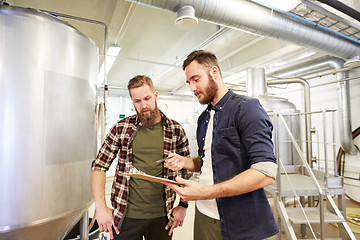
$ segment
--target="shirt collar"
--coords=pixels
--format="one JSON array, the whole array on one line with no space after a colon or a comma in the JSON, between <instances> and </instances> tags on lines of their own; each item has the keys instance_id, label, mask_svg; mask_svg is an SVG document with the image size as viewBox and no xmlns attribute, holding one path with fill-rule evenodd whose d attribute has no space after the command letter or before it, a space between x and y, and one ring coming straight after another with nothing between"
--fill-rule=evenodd
<instances>
[{"instance_id":1,"label":"shirt collar","mask_svg":"<svg viewBox=\"0 0 360 240\"><path fill-rule=\"evenodd\" d=\"M213 105L210 103L207 108L207 111L211 111L213 109L216 111L214 112L221 111L230 98L234 93L232 89L229 89L227 92L220 100L215 106L211 106Z\"/></svg>"}]
</instances>

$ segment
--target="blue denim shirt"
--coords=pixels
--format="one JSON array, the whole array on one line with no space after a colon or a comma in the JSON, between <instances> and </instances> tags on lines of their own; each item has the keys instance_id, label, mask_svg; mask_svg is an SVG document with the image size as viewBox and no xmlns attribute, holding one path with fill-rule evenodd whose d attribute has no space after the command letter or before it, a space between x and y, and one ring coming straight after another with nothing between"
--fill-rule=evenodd
<instances>
[{"instance_id":1,"label":"blue denim shirt","mask_svg":"<svg viewBox=\"0 0 360 240\"><path fill-rule=\"evenodd\" d=\"M213 130L213 136L211 148L214 183L222 182L232 178L242 172L250 168L251 164L267 161L277 163L273 151L273 143L271 139L273 126L266 112L262 107L258 99L236 94L230 89L224 96L213 108L215 110ZM263 239L271 236L275 234L279 231L275 221L263 188L251 192L233 197L216 198L220 218L223 240L242 239ZM211 103L206 110L199 116L197 132L198 152L200 157L204 158L204 148L205 137L210 115Z\"/></svg>"}]
</instances>

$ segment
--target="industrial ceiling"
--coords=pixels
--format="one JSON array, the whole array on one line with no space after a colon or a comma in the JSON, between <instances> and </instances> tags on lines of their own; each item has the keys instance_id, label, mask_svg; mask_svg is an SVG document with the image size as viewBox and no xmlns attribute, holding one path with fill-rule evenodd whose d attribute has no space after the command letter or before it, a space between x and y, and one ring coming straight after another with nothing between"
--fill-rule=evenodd
<instances>
[{"instance_id":1,"label":"industrial ceiling","mask_svg":"<svg viewBox=\"0 0 360 240\"><path fill-rule=\"evenodd\" d=\"M107 25L107 47L115 45L121 48L120 52L107 76L107 82L109 86L109 93L115 95L125 95L128 80L134 76L140 74L148 75L154 80L156 89L161 93L183 96L189 94L181 66L184 59L190 52L196 49L206 49L215 53L218 57L226 82L230 86L239 90L244 90L242 83L245 81L246 69L253 67L264 67L268 75L276 71L287 68L296 63L326 56L331 54L293 42L266 36L216 23L199 18L199 22L195 28L188 30L179 29L174 23L177 17L176 12L142 3L152 1L98 0L79 0L75 1L67 0L58 1L52 0L6 0L10 5L15 6L38 9L55 13L59 13L80 18L99 21ZM300 18L351 38L360 47L360 21L320 1L301 0L283 1L292 4L284 10ZM86 35L96 43L99 49L99 69L103 62L105 38L104 29L101 25L59 16L63 20L68 22ZM277 4L282 1L271 1L263 0L253 1L239 0L236 2L249 2L253 4L260 4L277 9L282 6ZM355 0L343 0L344 4L355 11L360 11L360 2ZM175 3L188 1L168 1Z\"/></svg>"}]
</instances>

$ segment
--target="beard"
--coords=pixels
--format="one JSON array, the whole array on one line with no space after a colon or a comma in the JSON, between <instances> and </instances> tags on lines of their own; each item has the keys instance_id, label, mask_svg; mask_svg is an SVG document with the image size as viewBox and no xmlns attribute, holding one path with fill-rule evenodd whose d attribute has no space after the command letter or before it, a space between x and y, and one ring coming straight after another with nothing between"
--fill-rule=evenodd
<instances>
[{"instance_id":1,"label":"beard","mask_svg":"<svg viewBox=\"0 0 360 240\"><path fill-rule=\"evenodd\" d=\"M152 111L151 108L149 113L145 114L143 112L149 110L149 109L143 109L140 114L136 108L136 110L138 117L143 126L148 127L148 128L151 127L155 126L159 121L159 119L161 119L160 111L157 106L157 104L155 104L155 107Z\"/></svg>"},{"instance_id":2,"label":"beard","mask_svg":"<svg viewBox=\"0 0 360 240\"><path fill-rule=\"evenodd\" d=\"M201 93L203 96L203 98L202 99L198 98L200 104L205 105L206 105L212 102L215 96L218 89L218 85L217 84L212 77L208 73L208 85L204 91L200 91L195 93L197 94Z\"/></svg>"}]
</instances>

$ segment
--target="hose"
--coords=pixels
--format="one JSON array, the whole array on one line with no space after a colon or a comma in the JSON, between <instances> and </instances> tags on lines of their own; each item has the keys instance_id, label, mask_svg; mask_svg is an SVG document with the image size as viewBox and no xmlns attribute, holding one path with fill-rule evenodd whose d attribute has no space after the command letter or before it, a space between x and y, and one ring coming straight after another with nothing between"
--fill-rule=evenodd
<instances>
[{"instance_id":1,"label":"hose","mask_svg":"<svg viewBox=\"0 0 360 240\"><path fill-rule=\"evenodd\" d=\"M344 176L345 160L345 154L344 150L340 147L337 156L337 169L340 176ZM355 139L359 134L360 136L360 127L357 128L357 129L352 132L352 138ZM360 205L360 202L355 200L356 199L351 198L348 194L345 193L346 197L347 197L352 201ZM358 150L360 152L358 147L355 144L355 146Z\"/></svg>"}]
</instances>

